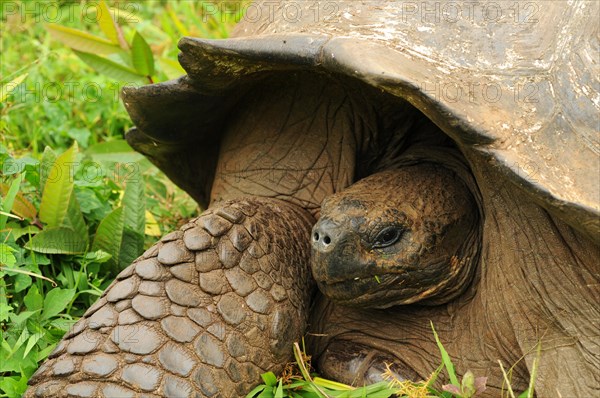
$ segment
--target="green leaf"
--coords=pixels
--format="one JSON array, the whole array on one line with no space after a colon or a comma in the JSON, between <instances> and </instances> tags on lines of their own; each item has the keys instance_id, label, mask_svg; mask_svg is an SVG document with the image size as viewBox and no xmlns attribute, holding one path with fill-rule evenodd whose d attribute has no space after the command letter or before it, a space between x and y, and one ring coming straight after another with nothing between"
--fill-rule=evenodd
<instances>
[{"instance_id":1,"label":"green leaf","mask_svg":"<svg viewBox=\"0 0 600 398\"><path fill-rule=\"evenodd\" d=\"M99 25L101 29L111 42L118 45L119 43L119 33L115 22L105 1L101 0L98 4L99 12L96 17Z\"/></svg>"},{"instance_id":2,"label":"green leaf","mask_svg":"<svg viewBox=\"0 0 600 398\"><path fill-rule=\"evenodd\" d=\"M169 59L165 58L159 58L158 61L161 70L164 72L168 79L175 79L182 76L186 74L185 70L181 66L176 60Z\"/></svg>"},{"instance_id":3,"label":"green leaf","mask_svg":"<svg viewBox=\"0 0 600 398\"><path fill-rule=\"evenodd\" d=\"M154 74L154 59L153 54L150 47L144 38L136 31L132 41L132 62L136 70L141 74L145 76L150 76Z\"/></svg>"},{"instance_id":4,"label":"green leaf","mask_svg":"<svg viewBox=\"0 0 600 398\"><path fill-rule=\"evenodd\" d=\"M67 227L53 227L51 228L47 228L33 236L31 240L25 245L25 248L41 253L52 254L77 254L84 253L87 248L87 232L84 237L79 233Z\"/></svg>"},{"instance_id":5,"label":"green leaf","mask_svg":"<svg viewBox=\"0 0 600 398\"><path fill-rule=\"evenodd\" d=\"M13 325L11 326L16 326L18 327L24 322L32 316L38 312L39 311L23 311L18 314L10 314L10 318Z\"/></svg>"},{"instance_id":6,"label":"green leaf","mask_svg":"<svg viewBox=\"0 0 600 398\"><path fill-rule=\"evenodd\" d=\"M54 288L47 294L45 298L44 303L42 314L42 319L46 320L51 318L57 315L62 312L73 298L75 294L76 290L74 289L68 289Z\"/></svg>"},{"instance_id":7,"label":"green leaf","mask_svg":"<svg viewBox=\"0 0 600 398\"><path fill-rule=\"evenodd\" d=\"M342 383L337 382L326 379L319 377L314 377L313 381L314 381L315 384L319 386L342 391L348 391L355 390L355 388Z\"/></svg>"},{"instance_id":8,"label":"green leaf","mask_svg":"<svg viewBox=\"0 0 600 398\"><path fill-rule=\"evenodd\" d=\"M36 362L39 362L47 358L54 350L56 346L56 342L43 349L38 352L36 358L35 357Z\"/></svg>"},{"instance_id":9,"label":"green leaf","mask_svg":"<svg viewBox=\"0 0 600 398\"><path fill-rule=\"evenodd\" d=\"M463 375L461 386L461 390L464 396L468 398L473 396L474 395L476 391L475 384L475 377L473 373L469 370Z\"/></svg>"},{"instance_id":10,"label":"green leaf","mask_svg":"<svg viewBox=\"0 0 600 398\"><path fill-rule=\"evenodd\" d=\"M111 259L107 261L107 265L114 270L118 269L120 256L121 244L123 236L124 224L123 209L122 207L118 207L102 220L99 225L92 245L92 250L94 251L101 250L111 255Z\"/></svg>"},{"instance_id":11,"label":"green leaf","mask_svg":"<svg viewBox=\"0 0 600 398\"><path fill-rule=\"evenodd\" d=\"M273 372L266 372L261 375L261 377L267 386L274 387L277 383L277 379Z\"/></svg>"},{"instance_id":12,"label":"green leaf","mask_svg":"<svg viewBox=\"0 0 600 398\"><path fill-rule=\"evenodd\" d=\"M89 155L94 161L99 162L124 163L133 163L138 161L144 159L143 155L133 150L125 140L113 140L111 141L103 142L89 147L86 151L86 155Z\"/></svg>"},{"instance_id":13,"label":"green leaf","mask_svg":"<svg viewBox=\"0 0 600 398\"><path fill-rule=\"evenodd\" d=\"M13 266L16 264L16 258L14 254L15 250L15 249L3 243L0 243L0 265L4 265Z\"/></svg>"},{"instance_id":14,"label":"green leaf","mask_svg":"<svg viewBox=\"0 0 600 398\"><path fill-rule=\"evenodd\" d=\"M36 334L33 334L28 338L26 347L22 357L23 357L24 360L28 355L32 348L33 348L43 335L39 333L34 333Z\"/></svg>"},{"instance_id":15,"label":"green leaf","mask_svg":"<svg viewBox=\"0 0 600 398\"><path fill-rule=\"evenodd\" d=\"M68 204L73 191L74 181L74 166L78 148L75 141L73 146L58 157L50 169L43 191L39 214L41 220L49 227L56 227L61 226L69 209Z\"/></svg>"},{"instance_id":16,"label":"green leaf","mask_svg":"<svg viewBox=\"0 0 600 398\"><path fill-rule=\"evenodd\" d=\"M40 294L36 285L33 285L25 296L23 300L26 306L29 311L35 311L43 308L43 304L44 300L41 294Z\"/></svg>"},{"instance_id":17,"label":"green leaf","mask_svg":"<svg viewBox=\"0 0 600 398\"><path fill-rule=\"evenodd\" d=\"M121 246L119 251L118 266L118 270L122 270L128 266L143 252L144 236L143 234L135 233L131 229L124 227L121 242Z\"/></svg>"},{"instance_id":18,"label":"green leaf","mask_svg":"<svg viewBox=\"0 0 600 398\"><path fill-rule=\"evenodd\" d=\"M2 103L6 101L6 99L11 92L20 84L24 81L27 76L29 72L27 72L16 77L11 81L5 84L1 85L0 86L0 103Z\"/></svg>"},{"instance_id":19,"label":"green leaf","mask_svg":"<svg viewBox=\"0 0 600 398\"><path fill-rule=\"evenodd\" d=\"M0 390L5 393L7 397L18 397L22 396L27 388L27 382L28 378L24 375L19 376L21 377L15 376L7 377L3 377L0 381Z\"/></svg>"},{"instance_id":20,"label":"green leaf","mask_svg":"<svg viewBox=\"0 0 600 398\"><path fill-rule=\"evenodd\" d=\"M97 250L97 251L88 252L84 255L84 259L88 261L90 261L98 263L103 263L107 261L111 258L111 255L101 250Z\"/></svg>"},{"instance_id":21,"label":"green leaf","mask_svg":"<svg viewBox=\"0 0 600 398\"><path fill-rule=\"evenodd\" d=\"M46 24L46 28L54 38L76 51L95 54L101 54L103 55L116 53L122 51L122 50L119 46L114 44L109 40L99 37L83 31L63 26L56 24L51 23Z\"/></svg>"},{"instance_id":22,"label":"green leaf","mask_svg":"<svg viewBox=\"0 0 600 398\"><path fill-rule=\"evenodd\" d=\"M527 389L518 396L518 398L528 398L529 396L530 389L529 388Z\"/></svg>"},{"instance_id":23,"label":"green leaf","mask_svg":"<svg viewBox=\"0 0 600 398\"><path fill-rule=\"evenodd\" d=\"M32 278L28 275L26 275L22 273L18 273L15 278L14 289L16 293L20 292L31 286L32 282Z\"/></svg>"},{"instance_id":24,"label":"green leaf","mask_svg":"<svg viewBox=\"0 0 600 398\"><path fill-rule=\"evenodd\" d=\"M50 174L52 167L56 161L57 157L56 153L49 147L45 147L42 156L39 166L40 168L40 179L39 186L40 192L43 192L47 179Z\"/></svg>"},{"instance_id":25,"label":"green leaf","mask_svg":"<svg viewBox=\"0 0 600 398\"><path fill-rule=\"evenodd\" d=\"M2 200L1 205L1 209L3 212L10 213L13 207L14 201L18 193L19 188L23 178L22 173L13 180L13 181L6 195ZM8 217L6 214L0 214L0 231L4 230Z\"/></svg>"},{"instance_id":26,"label":"green leaf","mask_svg":"<svg viewBox=\"0 0 600 398\"><path fill-rule=\"evenodd\" d=\"M133 171L128 176L124 193L122 200L122 205L124 209L124 226L143 237L145 229L145 193L143 180L139 168L132 164Z\"/></svg>"},{"instance_id":27,"label":"green leaf","mask_svg":"<svg viewBox=\"0 0 600 398\"><path fill-rule=\"evenodd\" d=\"M265 388L258 396L257 398L274 398L274 394L273 393L272 388Z\"/></svg>"},{"instance_id":28,"label":"green leaf","mask_svg":"<svg viewBox=\"0 0 600 398\"><path fill-rule=\"evenodd\" d=\"M246 396L246 398L253 398L259 393L263 391L266 387L264 384L256 387L249 393Z\"/></svg>"},{"instance_id":29,"label":"green leaf","mask_svg":"<svg viewBox=\"0 0 600 398\"><path fill-rule=\"evenodd\" d=\"M98 72L123 82L139 82L144 80L145 76L138 73L134 70L126 66L120 64L108 59L92 54L76 51L74 50L75 54L87 64Z\"/></svg>"},{"instance_id":30,"label":"green leaf","mask_svg":"<svg viewBox=\"0 0 600 398\"><path fill-rule=\"evenodd\" d=\"M277 398L282 398L284 397L283 392L282 380L279 380L279 382L276 389L274 397Z\"/></svg>"},{"instance_id":31,"label":"green leaf","mask_svg":"<svg viewBox=\"0 0 600 398\"><path fill-rule=\"evenodd\" d=\"M457 386L460 390L460 384L456 375L454 367L449 355L443 346L433 325L433 322L430 321L431 326L434 336L442 357L442 361L448 372L449 377L452 385Z\"/></svg>"},{"instance_id":32,"label":"green leaf","mask_svg":"<svg viewBox=\"0 0 600 398\"><path fill-rule=\"evenodd\" d=\"M64 226L71 229L80 235L80 236L86 243L86 248L88 241L88 234L87 227L84 220L83 215L80 209L76 195L72 192L67 209L67 212L62 224Z\"/></svg>"}]
</instances>

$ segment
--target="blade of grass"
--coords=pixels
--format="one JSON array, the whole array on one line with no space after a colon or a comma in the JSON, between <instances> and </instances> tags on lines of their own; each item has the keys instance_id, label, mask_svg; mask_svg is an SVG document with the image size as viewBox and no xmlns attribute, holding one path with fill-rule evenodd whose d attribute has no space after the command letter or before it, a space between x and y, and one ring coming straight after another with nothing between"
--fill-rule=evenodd
<instances>
[{"instance_id":1,"label":"blade of grass","mask_svg":"<svg viewBox=\"0 0 600 398\"><path fill-rule=\"evenodd\" d=\"M535 380L537 376L538 366L539 368L539 362L541 354L541 342L539 342L537 346L536 355L533 362L532 366L532 370L530 376L530 382L529 384L527 398L533 398L534 394L535 384Z\"/></svg>"},{"instance_id":2,"label":"blade of grass","mask_svg":"<svg viewBox=\"0 0 600 398\"><path fill-rule=\"evenodd\" d=\"M449 355L442 344L432 322L430 321L431 326L436 342L441 354L442 361L448 372L451 383L460 389L461 387L455 372L454 366Z\"/></svg>"},{"instance_id":3,"label":"blade of grass","mask_svg":"<svg viewBox=\"0 0 600 398\"><path fill-rule=\"evenodd\" d=\"M315 384L307 368L302 356L302 352L297 341L294 344L294 355L299 368L302 375L307 381L311 383L311 385L314 389L316 394L318 394L320 398L330 398L326 393L322 391L320 387Z\"/></svg>"},{"instance_id":4,"label":"blade of grass","mask_svg":"<svg viewBox=\"0 0 600 398\"><path fill-rule=\"evenodd\" d=\"M20 84L24 81L27 76L29 72L27 72L23 74L18 76L14 79L6 84L0 85L0 103L2 103L6 101L6 99L11 92Z\"/></svg>"},{"instance_id":5,"label":"blade of grass","mask_svg":"<svg viewBox=\"0 0 600 398\"><path fill-rule=\"evenodd\" d=\"M507 386L508 392L511 398L515 398L515 395L512 389L510 381L506 372L500 360L498 360L502 373L504 381L505 382Z\"/></svg>"},{"instance_id":6,"label":"blade of grass","mask_svg":"<svg viewBox=\"0 0 600 398\"><path fill-rule=\"evenodd\" d=\"M23 178L23 174L20 174L12 183L6 195L2 200L1 204L1 208L4 212L10 214L21 183ZM4 230L8 218L8 214L2 214L0 217L0 231Z\"/></svg>"}]
</instances>

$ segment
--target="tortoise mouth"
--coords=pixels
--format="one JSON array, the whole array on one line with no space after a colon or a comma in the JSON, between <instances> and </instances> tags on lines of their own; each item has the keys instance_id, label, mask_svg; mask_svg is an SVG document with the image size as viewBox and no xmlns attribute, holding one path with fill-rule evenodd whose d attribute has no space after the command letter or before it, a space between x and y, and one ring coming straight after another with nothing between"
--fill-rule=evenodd
<instances>
[{"instance_id":1,"label":"tortoise mouth","mask_svg":"<svg viewBox=\"0 0 600 398\"><path fill-rule=\"evenodd\" d=\"M384 275L370 275L363 277L355 277L341 281L329 282L317 280L317 284L319 289L324 295L338 304L363 307L377 307L377 303L381 301L379 296L385 296L385 291L390 282L388 277Z\"/></svg>"},{"instance_id":2,"label":"tortoise mouth","mask_svg":"<svg viewBox=\"0 0 600 398\"><path fill-rule=\"evenodd\" d=\"M354 277L344 280L331 282L323 280L317 280L317 283L323 292L327 295L331 293L340 298L345 297L356 297L356 291L365 292L365 288L370 288L377 285L379 283L376 278L381 278L373 275L363 277Z\"/></svg>"}]
</instances>

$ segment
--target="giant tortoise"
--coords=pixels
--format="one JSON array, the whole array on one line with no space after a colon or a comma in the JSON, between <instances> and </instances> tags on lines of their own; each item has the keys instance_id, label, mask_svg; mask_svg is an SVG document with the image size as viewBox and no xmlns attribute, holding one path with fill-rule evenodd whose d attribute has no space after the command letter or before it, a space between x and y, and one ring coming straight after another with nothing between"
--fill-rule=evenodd
<instances>
[{"instance_id":1,"label":"giant tortoise","mask_svg":"<svg viewBox=\"0 0 600 398\"><path fill-rule=\"evenodd\" d=\"M504 387L498 361L511 368L513 390L526 389L539 342L541 349L535 392L542 397L592 397L600 391L599 274L599 162L598 3L593 1L487 2L354 1L258 2L249 7L233 38L225 40L182 39L180 61L188 75L174 81L124 90L122 97L136 127L125 135L129 143L153 162L206 209L200 216L160 240L123 272L62 341L32 379L26 397L200 397L242 396L259 382L262 371L280 372L292 355L292 343L305 336L314 363L321 374L358 386L379 379L386 363L399 378L426 378L441 361L430 327L431 320L459 372L488 377L487 395L498 396Z\"/></svg>"}]
</instances>

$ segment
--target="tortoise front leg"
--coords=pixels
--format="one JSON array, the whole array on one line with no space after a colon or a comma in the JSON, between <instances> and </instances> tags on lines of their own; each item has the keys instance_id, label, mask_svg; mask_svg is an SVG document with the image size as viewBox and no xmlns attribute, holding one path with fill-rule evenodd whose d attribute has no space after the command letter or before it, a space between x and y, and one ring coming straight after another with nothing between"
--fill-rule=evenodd
<instances>
[{"instance_id":1,"label":"tortoise front leg","mask_svg":"<svg viewBox=\"0 0 600 398\"><path fill-rule=\"evenodd\" d=\"M304 333L312 286L309 270L309 239L312 217L303 210L280 201L260 198L248 198L214 206L176 232L170 233L121 273L103 295L63 339L54 352L33 377L25 397L124 397L153 396L184 397L231 397L244 395L259 382L261 373L267 371L279 372L291 357L293 344Z\"/></svg>"}]
</instances>

